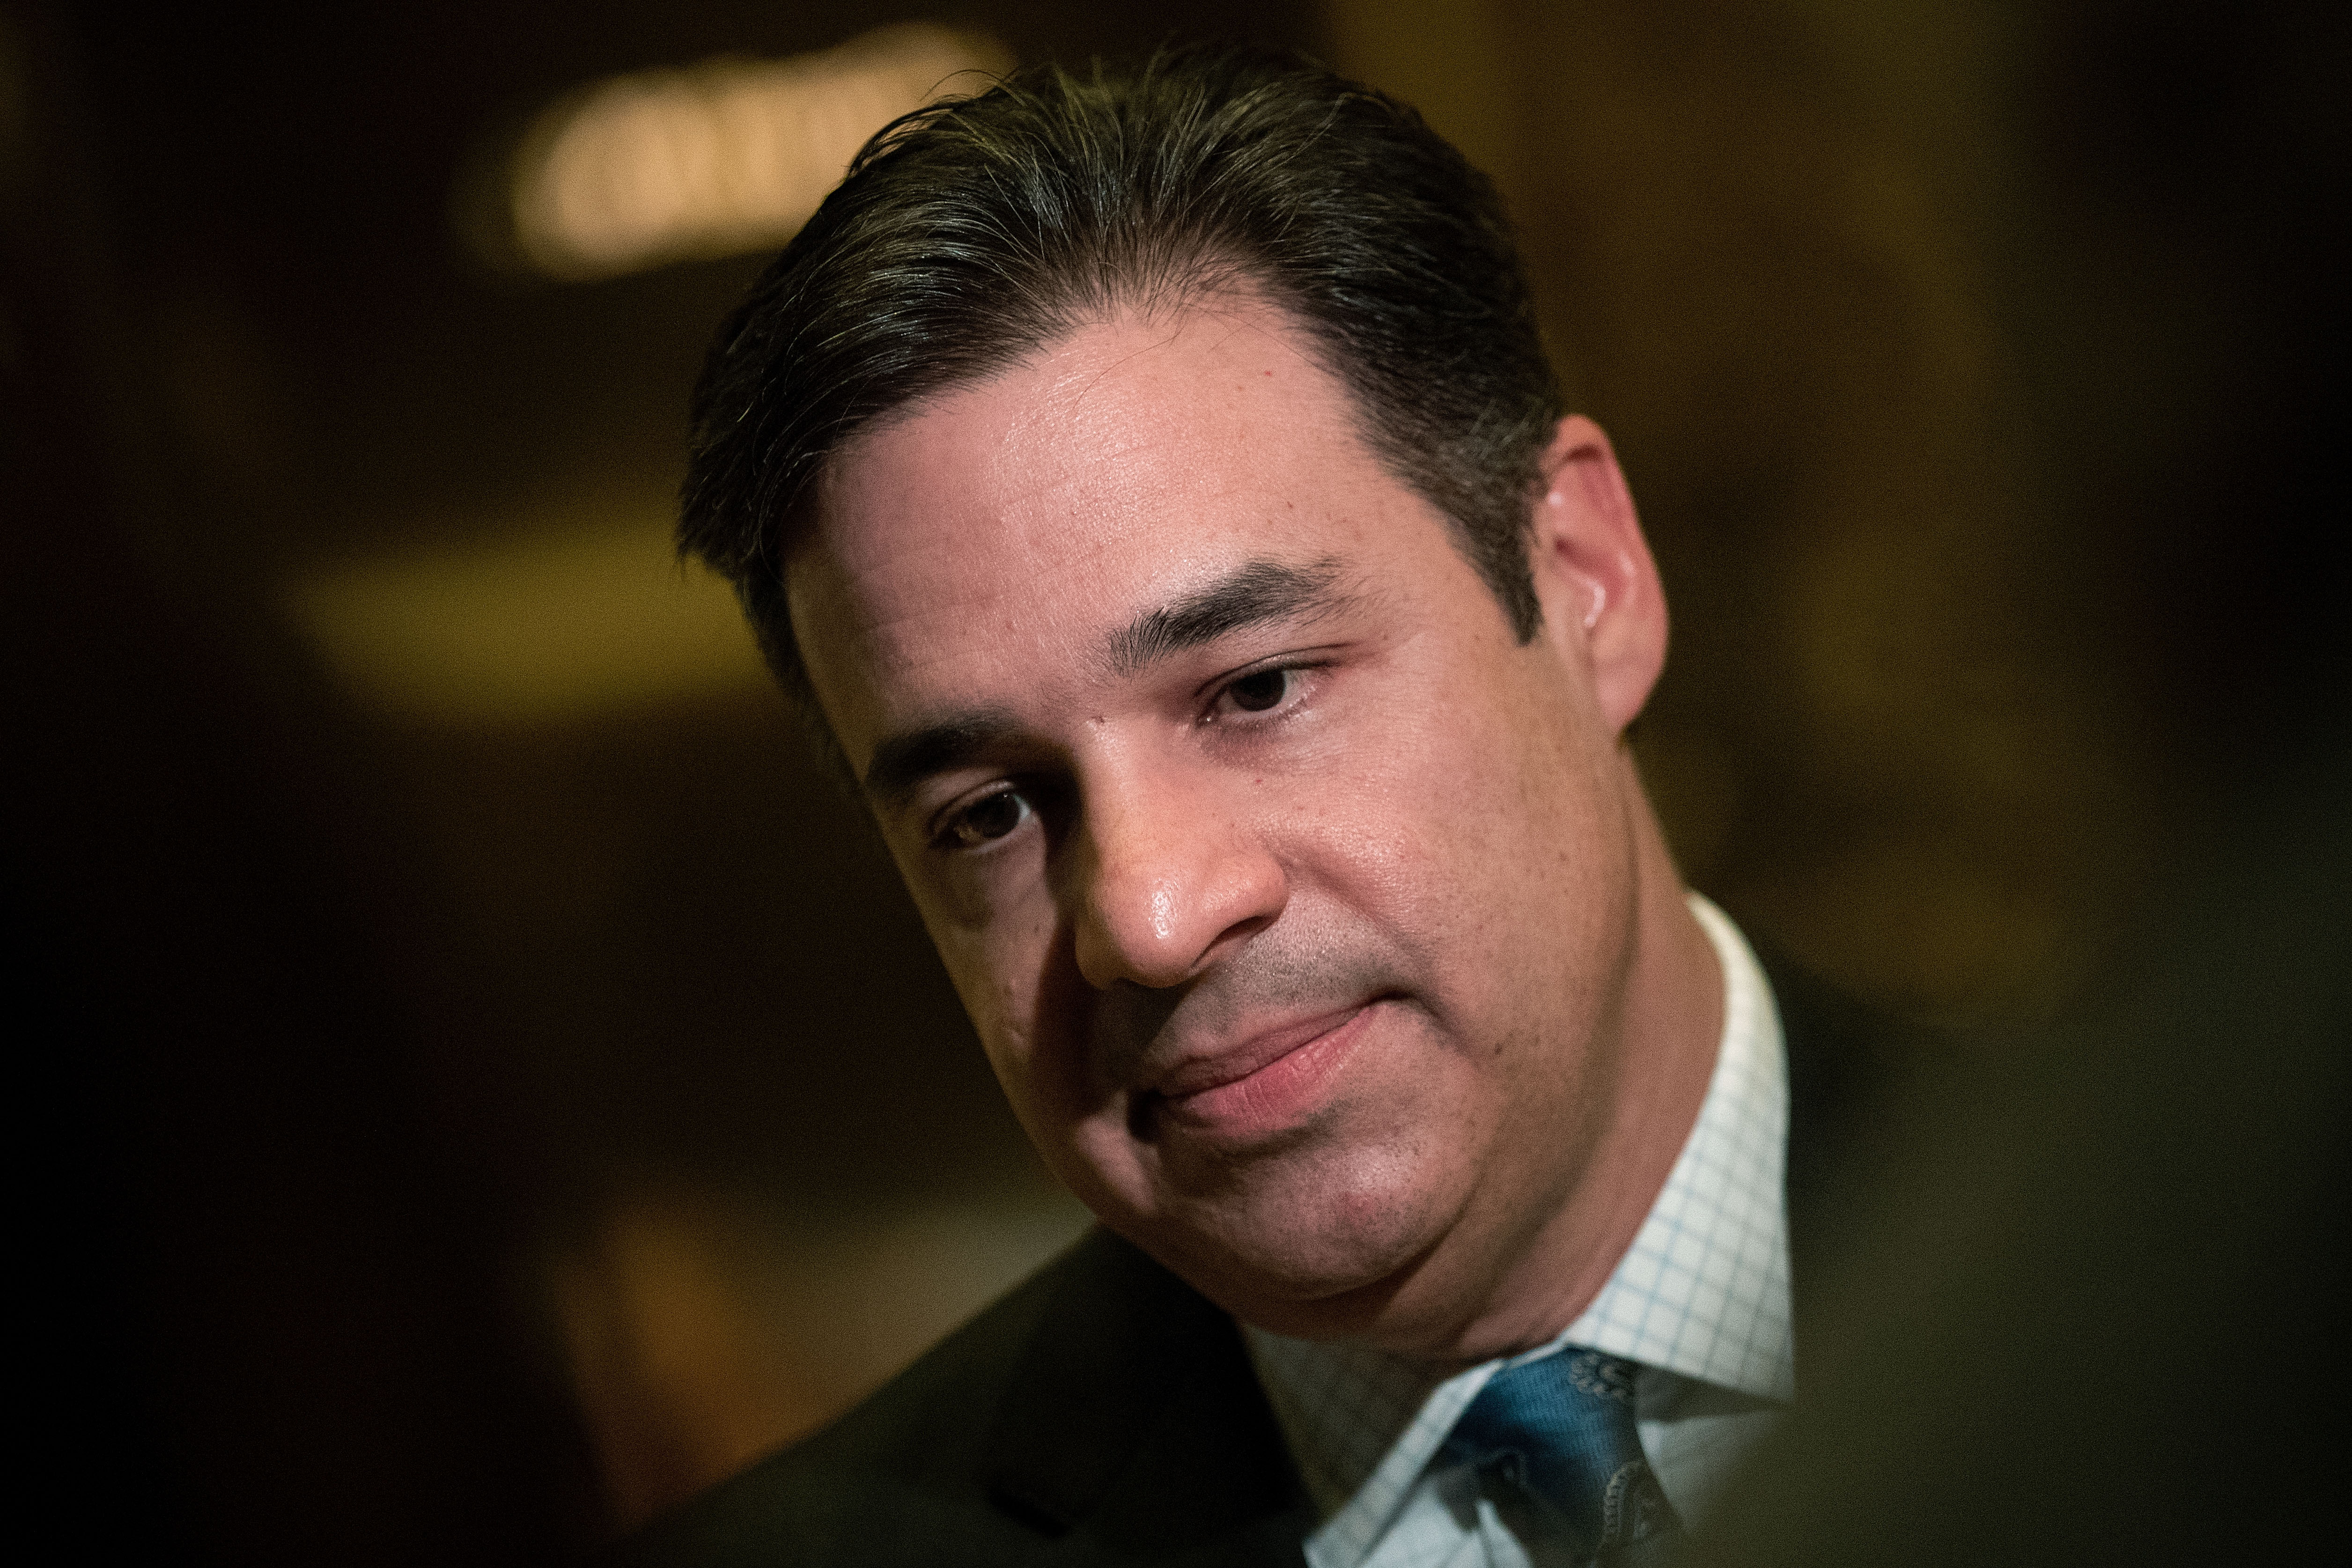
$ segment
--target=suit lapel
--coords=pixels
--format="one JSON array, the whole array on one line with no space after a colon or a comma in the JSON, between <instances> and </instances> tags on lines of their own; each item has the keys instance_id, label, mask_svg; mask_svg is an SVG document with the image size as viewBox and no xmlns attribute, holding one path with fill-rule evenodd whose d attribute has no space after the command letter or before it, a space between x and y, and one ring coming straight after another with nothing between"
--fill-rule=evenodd
<instances>
[{"instance_id":1,"label":"suit lapel","mask_svg":"<svg viewBox=\"0 0 2352 1568\"><path fill-rule=\"evenodd\" d=\"M1756 946L1782 1020L1788 1070L1789 1112L1785 1176L1795 1341L1801 1358L1813 1338L1822 1284L1836 1237L1844 1229L1840 1211L1848 1201L1856 1155L1867 1142L1876 1112L1892 1086L1932 1051L1929 1032L1876 1013L1813 977L1776 949L1759 942Z\"/></svg>"},{"instance_id":2,"label":"suit lapel","mask_svg":"<svg viewBox=\"0 0 2352 1568\"><path fill-rule=\"evenodd\" d=\"M1296 1563L1313 1516L1231 1318L1131 1245L1098 1228L1067 1260L994 1421L984 1483L997 1505L1065 1542L1074 1561L1102 1555L1126 1562Z\"/></svg>"}]
</instances>

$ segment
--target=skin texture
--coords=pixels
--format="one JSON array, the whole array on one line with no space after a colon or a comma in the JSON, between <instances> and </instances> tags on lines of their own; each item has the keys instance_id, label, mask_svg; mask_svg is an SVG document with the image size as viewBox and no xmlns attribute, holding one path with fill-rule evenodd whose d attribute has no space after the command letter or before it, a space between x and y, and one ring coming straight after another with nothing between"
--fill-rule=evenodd
<instances>
[{"instance_id":1,"label":"skin texture","mask_svg":"<svg viewBox=\"0 0 2352 1568\"><path fill-rule=\"evenodd\" d=\"M1452 1361L1540 1343L1582 1311L1631 1242L1696 1118L1720 1033L1721 985L1622 741L1664 663L1665 607L1622 475L1598 426L1570 417L1549 447L1529 546L1544 628L1523 646L1437 513L1370 455L1348 397L1275 307L1244 298L1093 324L995 379L904 409L836 454L786 586L816 691L1014 1108L1049 1165L1101 1218L1249 1322Z\"/></svg>"}]
</instances>

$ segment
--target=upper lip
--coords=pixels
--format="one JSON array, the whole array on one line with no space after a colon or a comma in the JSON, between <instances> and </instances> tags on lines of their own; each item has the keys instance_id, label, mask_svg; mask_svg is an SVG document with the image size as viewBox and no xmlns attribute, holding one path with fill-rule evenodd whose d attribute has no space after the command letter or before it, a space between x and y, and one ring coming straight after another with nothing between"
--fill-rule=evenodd
<instances>
[{"instance_id":1,"label":"upper lip","mask_svg":"<svg viewBox=\"0 0 2352 1568\"><path fill-rule=\"evenodd\" d=\"M1171 1100L1202 1092L1244 1079L1344 1023L1371 1002L1368 999L1288 1016L1269 1022L1253 1022L1246 1030L1230 1034L1210 1047L1183 1051L1174 1063L1150 1079L1150 1091Z\"/></svg>"}]
</instances>

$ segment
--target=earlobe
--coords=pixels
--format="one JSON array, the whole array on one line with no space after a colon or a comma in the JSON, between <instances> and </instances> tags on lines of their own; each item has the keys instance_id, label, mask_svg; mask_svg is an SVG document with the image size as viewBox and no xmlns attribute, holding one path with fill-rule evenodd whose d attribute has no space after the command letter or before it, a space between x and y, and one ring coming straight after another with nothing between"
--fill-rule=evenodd
<instances>
[{"instance_id":1,"label":"earlobe","mask_svg":"<svg viewBox=\"0 0 2352 1568\"><path fill-rule=\"evenodd\" d=\"M1613 730L1621 731L1642 709L1664 665L1668 627L1663 591L1630 492L1608 439L1597 423L1580 414L1563 418L1542 458L1543 486L1535 505L1529 543L1531 573L1545 618L1545 633L1574 664L1588 668L1600 705Z\"/></svg>"}]
</instances>

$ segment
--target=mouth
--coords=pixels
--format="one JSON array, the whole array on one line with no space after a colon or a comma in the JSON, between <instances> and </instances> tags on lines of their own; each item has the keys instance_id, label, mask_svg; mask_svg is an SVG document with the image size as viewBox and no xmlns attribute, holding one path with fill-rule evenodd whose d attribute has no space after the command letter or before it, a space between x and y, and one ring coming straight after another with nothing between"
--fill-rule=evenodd
<instances>
[{"instance_id":1,"label":"mouth","mask_svg":"<svg viewBox=\"0 0 2352 1568\"><path fill-rule=\"evenodd\" d=\"M1370 1001L1280 1025L1209 1055L1180 1064L1155 1085L1149 1097L1160 1119L1195 1132L1231 1140L1260 1136L1289 1129L1328 1102L1343 1066L1353 1054L1387 998L1376 998Z\"/></svg>"}]
</instances>

